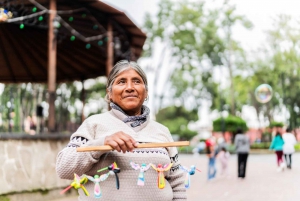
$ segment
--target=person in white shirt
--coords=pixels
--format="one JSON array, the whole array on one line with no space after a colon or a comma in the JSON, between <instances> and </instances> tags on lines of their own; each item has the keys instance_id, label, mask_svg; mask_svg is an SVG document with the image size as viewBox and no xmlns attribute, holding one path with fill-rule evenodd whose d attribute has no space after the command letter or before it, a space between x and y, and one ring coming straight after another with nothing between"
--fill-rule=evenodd
<instances>
[{"instance_id":1,"label":"person in white shirt","mask_svg":"<svg viewBox=\"0 0 300 201\"><path fill-rule=\"evenodd\" d=\"M287 166L287 168L291 169L292 161L292 155L295 151L295 149L294 147L297 142L295 137L294 134L291 133L291 129L289 128L287 128L286 130L286 134L285 132L282 137L284 142L283 149L283 151Z\"/></svg>"}]
</instances>

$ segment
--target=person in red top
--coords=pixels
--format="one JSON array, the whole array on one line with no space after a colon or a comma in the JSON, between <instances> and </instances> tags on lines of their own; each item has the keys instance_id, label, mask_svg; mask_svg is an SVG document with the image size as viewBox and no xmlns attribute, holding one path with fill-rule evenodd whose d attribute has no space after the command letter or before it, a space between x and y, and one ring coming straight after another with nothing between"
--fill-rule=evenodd
<instances>
[{"instance_id":1,"label":"person in red top","mask_svg":"<svg viewBox=\"0 0 300 201\"><path fill-rule=\"evenodd\" d=\"M215 178L217 170L216 171L215 160L216 160L215 147L214 137L212 136L210 139L206 140L206 145L207 155L209 160L208 171L208 181L209 181Z\"/></svg>"}]
</instances>

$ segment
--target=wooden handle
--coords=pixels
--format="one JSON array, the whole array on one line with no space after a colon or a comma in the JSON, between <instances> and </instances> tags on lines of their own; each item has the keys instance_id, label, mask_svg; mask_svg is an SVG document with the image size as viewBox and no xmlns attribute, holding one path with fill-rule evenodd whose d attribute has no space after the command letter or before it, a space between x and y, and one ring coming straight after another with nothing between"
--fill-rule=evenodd
<instances>
[{"instance_id":1,"label":"wooden handle","mask_svg":"<svg viewBox=\"0 0 300 201\"><path fill-rule=\"evenodd\" d=\"M189 146L189 141L179 141L177 142L159 143L142 143L137 146L137 148L150 148L167 147L176 147L185 146ZM112 147L108 145L103 145L105 146L95 146L83 147L79 147L77 148L77 152L81 152L98 151L109 151L114 149Z\"/></svg>"}]
</instances>

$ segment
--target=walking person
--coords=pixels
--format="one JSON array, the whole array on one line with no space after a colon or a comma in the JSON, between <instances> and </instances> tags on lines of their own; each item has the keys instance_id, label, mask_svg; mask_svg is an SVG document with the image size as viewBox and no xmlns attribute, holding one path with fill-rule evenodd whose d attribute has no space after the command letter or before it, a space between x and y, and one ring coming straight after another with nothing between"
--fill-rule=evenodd
<instances>
[{"instance_id":1,"label":"walking person","mask_svg":"<svg viewBox=\"0 0 300 201\"><path fill-rule=\"evenodd\" d=\"M295 151L295 149L294 147L297 142L294 134L291 133L291 128L287 128L286 130L286 134L285 132L282 137L284 142L283 149L283 153L285 158L286 164L288 169L291 169L292 163L292 155Z\"/></svg>"},{"instance_id":2,"label":"walking person","mask_svg":"<svg viewBox=\"0 0 300 201\"><path fill-rule=\"evenodd\" d=\"M246 175L246 169L247 161L250 149L250 140L248 136L244 134L243 130L240 128L238 128L236 132L237 133L234 140L234 146L235 144L236 151L238 158L238 178L244 179Z\"/></svg>"},{"instance_id":3,"label":"walking person","mask_svg":"<svg viewBox=\"0 0 300 201\"><path fill-rule=\"evenodd\" d=\"M285 165L283 161L283 148L284 142L280 132L277 129L276 134L272 141L270 146L270 150L275 150L275 152L277 159L277 164L278 168L277 171L279 172L284 170Z\"/></svg>"},{"instance_id":4,"label":"walking person","mask_svg":"<svg viewBox=\"0 0 300 201\"><path fill-rule=\"evenodd\" d=\"M215 143L212 139L208 139L206 142L206 146L207 154L209 160L208 169L208 181L210 181L215 178L217 170L216 171L216 166L215 162L216 158L215 149Z\"/></svg>"},{"instance_id":5,"label":"walking person","mask_svg":"<svg viewBox=\"0 0 300 201\"><path fill-rule=\"evenodd\" d=\"M221 166L221 176L227 176L229 175L228 170L228 166L229 162L230 154L225 147L224 145L221 149L222 150L218 153L217 158L220 162Z\"/></svg>"}]
</instances>

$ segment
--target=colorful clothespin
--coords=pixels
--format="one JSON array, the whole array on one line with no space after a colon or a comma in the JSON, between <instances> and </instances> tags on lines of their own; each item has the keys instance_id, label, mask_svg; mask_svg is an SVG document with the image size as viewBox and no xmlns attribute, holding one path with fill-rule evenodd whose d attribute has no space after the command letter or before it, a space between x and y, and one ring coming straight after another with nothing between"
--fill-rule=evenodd
<instances>
[{"instance_id":1,"label":"colorful clothespin","mask_svg":"<svg viewBox=\"0 0 300 201\"><path fill-rule=\"evenodd\" d=\"M153 168L154 169L158 172L158 188L163 189L165 186L165 180L163 172L166 171L168 171L171 167L173 164L171 163L169 164L167 164L163 166L162 164L158 164L157 167L155 165L151 164L151 165Z\"/></svg>"},{"instance_id":2,"label":"colorful clothespin","mask_svg":"<svg viewBox=\"0 0 300 201\"><path fill-rule=\"evenodd\" d=\"M88 179L84 174L83 178L79 179L81 178L76 174L74 172L74 181L69 185L71 186L69 186L60 192L60 194L62 194L66 192L68 190L73 187L73 188L77 190L81 188L87 197L88 195L89 197L89 194L85 187L83 185L87 183L88 181Z\"/></svg>"},{"instance_id":3,"label":"colorful clothespin","mask_svg":"<svg viewBox=\"0 0 300 201\"><path fill-rule=\"evenodd\" d=\"M94 190L94 194L95 198L101 198L102 194L100 186L100 182L104 181L108 178L109 174L110 173L105 173L107 174L104 174L99 177L98 175L94 175L94 177L88 176L86 176L89 180L95 183Z\"/></svg>"},{"instance_id":4,"label":"colorful clothespin","mask_svg":"<svg viewBox=\"0 0 300 201\"><path fill-rule=\"evenodd\" d=\"M109 170L109 172L111 175L115 175L116 181L116 188L119 189L120 187L119 179L118 177L118 173L120 173L120 167L119 169L116 163L116 162L113 163L107 167L101 169L96 172L100 172L105 170Z\"/></svg>"},{"instance_id":5,"label":"colorful clothespin","mask_svg":"<svg viewBox=\"0 0 300 201\"><path fill-rule=\"evenodd\" d=\"M140 170L140 172L138 176L138 178L137 185L142 186L144 186L145 180L144 176L144 172L146 171L150 168L151 164L146 165L145 163L142 163L140 167L140 165L133 162L130 162L131 167L136 170Z\"/></svg>"},{"instance_id":6,"label":"colorful clothespin","mask_svg":"<svg viewBox=\"0 0 300 201\"><path fill-rule=\"evenodd\" d=\"M188 168L184 166L180 166L180 169L186 172L186 176L185 180L184 184L185 182L185 187L187 190L190 186L190 175L194 175L195 174L195 170L199 171L200 173L201 171L197 169L193 164L189 170Z\"/></svg>"}]
</instances>

